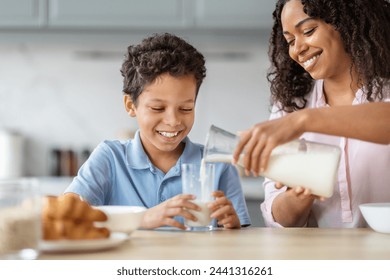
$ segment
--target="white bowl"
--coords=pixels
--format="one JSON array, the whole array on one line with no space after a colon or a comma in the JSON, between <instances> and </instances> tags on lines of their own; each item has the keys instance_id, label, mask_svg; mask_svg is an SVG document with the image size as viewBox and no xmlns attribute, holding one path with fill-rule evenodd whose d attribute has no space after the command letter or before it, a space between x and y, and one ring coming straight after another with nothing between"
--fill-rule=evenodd
<instances>
[{"instance_id":1,"label":"white bowl","mask_svg":"<svg viewBox=\"0 0 390 280\"><path fill-rule=\"evenodd\" d=\"M390 233L390 202L388 203L368 203L359 205L360 210L364 218L370 227L374 230L378 232L385 233Z\"/></svg>"},{"instance_id":2,"label":"white bowl","mask_svg":"<svg viewBox=\"0 0 390 280\"><path fill-rule=\"evenodd\" d=\"M112 232L121 232L129 234L136 230L140 226L142 218L146 209L145 207L133 206L106 205L102 206L98 206L94 208L101 210L108 216L108 221L95 223L99 226L103 226L108 228Z\"/></svg>"}]
</instances>

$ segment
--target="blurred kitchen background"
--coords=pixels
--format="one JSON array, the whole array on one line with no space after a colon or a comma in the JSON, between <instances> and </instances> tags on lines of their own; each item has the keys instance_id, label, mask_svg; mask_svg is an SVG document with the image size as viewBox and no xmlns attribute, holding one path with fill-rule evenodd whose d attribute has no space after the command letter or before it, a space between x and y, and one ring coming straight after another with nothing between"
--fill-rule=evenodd
<instances>
[{"instance_id":1,"label":"blurred kitchen background","mask_svg":"<svg viewBox=\"0 0 390 280\"><path fill-rule=\"evenodd\" d=\"M267 52L275 0L19 0L0 0L0 177L27 176L47 178L47 187L68 184L80 165L99 142L106 139L124 139L132 137L137 128L136 120L128 117L123 106L121 66L128 45L138 43L143 38L154 33L171 32L183 37L206 56L207 76L200 90L196 110L196 121L190 136L193 141L204 143L209 126L213 124L233 132L246 129L256 123L269 119L270 93L266 75L269 64ZM242 177L242 182L254 225L262 226L259 204L263 198L262 178Z\"/></svg>"}]
</instances>

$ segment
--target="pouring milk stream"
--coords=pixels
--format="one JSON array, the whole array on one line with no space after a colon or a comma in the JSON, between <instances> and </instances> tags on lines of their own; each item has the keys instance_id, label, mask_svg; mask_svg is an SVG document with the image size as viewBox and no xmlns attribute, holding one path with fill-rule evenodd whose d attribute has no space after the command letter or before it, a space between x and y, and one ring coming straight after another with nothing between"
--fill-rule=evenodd
<instances>
[{"instance_id":1,"label":"pouring milk stream","mask_svg":"<svg viewBox=\"0 0 390 280\"><path fill-rule=\"evenodd\" d=\"M307 141L303 139L298 139L279 146L272 151L267 168L264 172L259 175L263 176L291 187L299 186L310 189L312 194L324 197L332 197L341 153L340 147ZM203 160L202 162L231 162L233 157L233 152L239 140L239 136L212 125L207 136Z\"/></svg>"}]
</instances>

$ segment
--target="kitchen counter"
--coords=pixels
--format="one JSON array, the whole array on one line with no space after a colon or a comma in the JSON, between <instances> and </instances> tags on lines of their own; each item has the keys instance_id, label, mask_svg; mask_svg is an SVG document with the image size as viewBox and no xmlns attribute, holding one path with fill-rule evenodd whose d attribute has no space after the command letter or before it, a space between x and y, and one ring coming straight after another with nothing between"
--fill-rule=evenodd
<instances>
[{"instance_id":1,"label":"kitchen counter","mask_svg":"<svg viewBox=\"0 0 390 280\"><path fill-rule=\"evenodd\" d=\"M190 259L205 260L224 260L228 259L245 260L258 259L281 260L288 260L295 259L299 260L314 259L321 260L325 259L330 260L346 259L351 260L390 259L390 235L378 233L368 228L350 229L287 228L264 228L250 227L239 230L220 230L208 232L187 232L173 229L167 230L137 230L122 244L118 247L110 250L95 252L57 254L53 253L44 253L39 257L46 260L85 259L93 260L97 259L114 260L127 259L150 260Z\"/></svg>"}]
</instances>

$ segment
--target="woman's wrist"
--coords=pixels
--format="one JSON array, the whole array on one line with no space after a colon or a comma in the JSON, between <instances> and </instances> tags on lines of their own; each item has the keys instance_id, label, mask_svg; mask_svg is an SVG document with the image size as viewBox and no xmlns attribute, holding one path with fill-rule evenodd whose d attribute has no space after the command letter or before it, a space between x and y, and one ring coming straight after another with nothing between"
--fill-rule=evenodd
<instances>
[{"instance_id":1,"label":"woman's wrist","mask_svg":"<svg viewBox=\"0 0 390 280\"><path fill-rule=\"evenodd\" d=\"M305 109L297 112L297 122L298 126L297 129L300 135L304 133L305 132L309 131L309 126L311 122L310 120L311 116L310 111L311 110Z\"/></svg>"}]
</instances>

